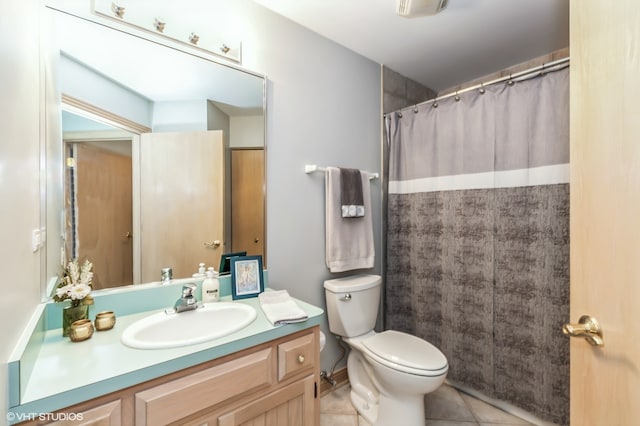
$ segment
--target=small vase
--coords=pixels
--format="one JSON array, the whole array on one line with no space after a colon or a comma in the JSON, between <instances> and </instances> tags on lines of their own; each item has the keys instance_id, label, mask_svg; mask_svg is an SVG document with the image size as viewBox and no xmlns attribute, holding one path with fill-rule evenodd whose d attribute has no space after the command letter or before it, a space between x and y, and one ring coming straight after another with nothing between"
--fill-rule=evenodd
<instances>
[{"instance_id":1,"label":"small vase","mask_svg":"<svg viewBox=\"0 0 640 426\"><path fill-rule=\"evenodd\" d=\"M67 337L69 334L71 324L75 321L83 319L88 319L89 305L82 304L77 306L68 306L63 309L63 337Z\"/></svg>"}]
</instances>

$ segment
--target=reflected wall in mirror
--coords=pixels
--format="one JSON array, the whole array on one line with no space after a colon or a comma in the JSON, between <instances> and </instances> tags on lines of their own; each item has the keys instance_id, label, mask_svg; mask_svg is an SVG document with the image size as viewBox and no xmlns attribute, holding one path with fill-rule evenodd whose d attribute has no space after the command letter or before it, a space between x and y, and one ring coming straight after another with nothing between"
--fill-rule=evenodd
<instances>
[{"instance_id":1,"label":"reflected wall in mirror","mask_svg":"<svg viewBox=\"0 0 640 426\"><path fill-rule=\"evenodd\" d=\"M51 30L50 45L43 54L47 67L47 100L48 113L57 107L63 138L50 136L56 132L47 132L47 167L49 178L47 188L47 278L56 277L64 261L72 258L89 259L95 264L95 289L159 281L162 267L172 267L174 279L188 277L196 272L200 262L217 268L221 253L240 250L266 258L264 210L265 80L263 76L208 60L87 19L48 9Z\"/></svg>"}]
</instances>

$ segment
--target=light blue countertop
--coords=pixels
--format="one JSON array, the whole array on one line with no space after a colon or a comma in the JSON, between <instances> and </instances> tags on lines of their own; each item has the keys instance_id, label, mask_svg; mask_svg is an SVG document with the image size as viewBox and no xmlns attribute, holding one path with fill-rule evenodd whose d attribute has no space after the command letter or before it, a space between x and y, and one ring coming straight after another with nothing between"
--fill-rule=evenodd
<instances>
[{"instance_id":1,"label":"light blue countertop","mask_svg":"<svg viewBox=\"0 0 640 426\"><path fill-rule=\"evenodd\" d=\"M255 307L257 318L248 326L232 334L200 344L168 349L134 349L121 344L120 337L125 328L138 320L165 308L117 316L116 327L107 331L95 332L92 338L86 341L75 343L62 336L60 327L41 331L34 348L25 351L19 376L19 405L10 406L7 418L11 424L24 420L26 415L50 412L208 361L320 324L324 310L296 299L299 306L308 314L309 319L302 323L274 326L267 320L256 297L233 301ZM16 377L10 374L10 386L15 386ZM231 296L223 296L220 301L231 301Z\"/></svg>"}]
</instances>

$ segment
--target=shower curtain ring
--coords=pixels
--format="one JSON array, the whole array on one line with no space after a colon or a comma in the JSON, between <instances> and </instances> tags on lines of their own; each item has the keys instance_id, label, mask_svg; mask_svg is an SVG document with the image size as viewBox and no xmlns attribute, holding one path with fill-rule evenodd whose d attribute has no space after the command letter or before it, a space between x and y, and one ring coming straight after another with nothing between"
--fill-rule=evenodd
<instances>
[{"instance_id":1,"label":"shower curtain ring","mask_svg":"<svg viewBox=\"0 0 640 426\"><path fill-rule=\"evenodd\" d=\"M484 94L485 92L485 90L483 85L482 82L479 90L480 95L481 94Z\"/></svg>"},{"instance_id":2,"label":"shower curtain ring","mask_svg":"<svg viewBox=\"0 0 640 426\"><path fill-rule=\"evenodd\" d=\"M509 79L507 83L509 86L513 86L514 84L514 82L512 78L512 74L510 72L509 77Z\"/></svg>"},{"instance_id":3,"label":"shower curtain ring","mask_svg":"<svg viewBox=\"0 0 640 426\"><path fill-rule=\"evenodd\" d=\"M460 97L458 94L458 91L456 90L454 99L455 99L456 102L459 102L461 98Z\"/></svg>"},{"instance_id":4,"label":"shower curtain ring","mask_svg":"<svg viewBox=\"0 0 640 426\"><path fill-rule=\"evenodd\" d=\"M418 113L419 111L418 107L419 106L415 105L413 111L414 113Z\"/></svg>"}]
</instances>

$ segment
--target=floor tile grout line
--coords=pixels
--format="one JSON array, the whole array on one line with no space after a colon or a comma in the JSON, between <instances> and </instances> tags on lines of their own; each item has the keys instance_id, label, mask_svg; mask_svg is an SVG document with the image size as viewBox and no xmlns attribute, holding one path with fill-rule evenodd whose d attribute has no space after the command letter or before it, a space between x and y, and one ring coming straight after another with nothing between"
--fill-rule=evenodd
<instances>
[{"instance_id":1,"label":"floor tile grout line","mask_svg":"<svg viewBox=\"0 0 640 426\"><path fill-rule=\"evenodd\" d=\"M459 390L452 386L451 386L457 393L460 398L463 402L468 411L472 414L477 425L480 426L480 420L476 414L475 411L465 396L466 394L462 395L464 394Z\"/></svg>"}]
</instances>

